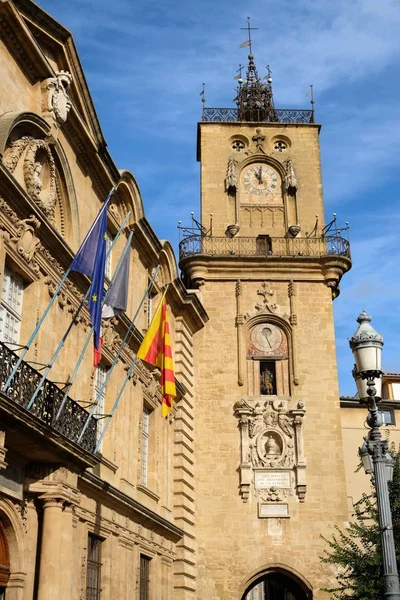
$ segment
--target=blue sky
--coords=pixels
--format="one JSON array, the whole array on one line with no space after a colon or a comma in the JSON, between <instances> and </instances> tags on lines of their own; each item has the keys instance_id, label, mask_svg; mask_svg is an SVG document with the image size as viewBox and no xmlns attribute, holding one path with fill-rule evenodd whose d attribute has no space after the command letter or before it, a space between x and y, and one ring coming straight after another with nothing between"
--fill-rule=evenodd
<instances>
[{"instance_id":1,"label":"blue sky","mask_svg":"<svg viewBox=\"0 0 400 600\"><path fill-rule=\"evenodd\" d=\"M322 123L321 144L326 217L336 211L339 223L350 222L353 268L342 281L340 296L334 303L341 394L353 395L354 387L350 372L353 363L347 340L357 327L355 319L364 306L373 317L373 324L385 338L383 364L387 371L400 372L400 358L396 353L398 328L400 196L399 181L400 139L399 101L400 83L400 6L397 0L285 0L273 3L262 0L242 2L212 0L145 0L40 0L39 4L72 31L109 149L118 167L130 169L138 180L148 218L158 235L177 244L177 220L188 222L192 210L199 214L199 167L196 161L196 126L201 114L200 94L202 82L206 82L207 106L233 107L235 73L238 63L247 63L247 49L240 49L238 45L246 39L246 33L240 30L249 14L257 31L253 32L253 50L259 71L271 64L275 104L279 108L308 108L308 84L314 84L317 122Z\"/></svg>"}]
</instances>

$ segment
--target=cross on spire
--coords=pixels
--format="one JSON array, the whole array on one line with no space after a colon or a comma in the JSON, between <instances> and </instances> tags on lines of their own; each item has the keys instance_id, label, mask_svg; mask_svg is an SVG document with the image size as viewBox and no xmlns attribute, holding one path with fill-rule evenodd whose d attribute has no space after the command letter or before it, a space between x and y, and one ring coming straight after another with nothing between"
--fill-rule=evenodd
<instances>
[{"instance_id":1,"label":"cross on spire","mask_svg":"<svg viewBox=\"0 0 400 600\"><path fill-rule=\"evenodd\" d=\"M258 30L258 28L252 28L250 25L250 18L248 15L247 20L247 27L243 28L240 29L243 30L247 30L248 32L248 41L241 45L241 47L249 46L250 52L251 55L252 53L252 48L251 31L254 30Z\"/></svg>"}]
</instances>

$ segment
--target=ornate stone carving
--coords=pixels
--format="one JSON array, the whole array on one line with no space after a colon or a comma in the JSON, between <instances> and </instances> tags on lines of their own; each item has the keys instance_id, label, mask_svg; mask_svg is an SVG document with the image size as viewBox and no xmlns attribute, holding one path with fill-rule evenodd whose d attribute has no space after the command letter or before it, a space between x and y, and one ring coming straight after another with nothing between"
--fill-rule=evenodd
<instances>
[{"instance_id":1,"label":"ornate stone carving","mask_svg":"<svg viewBox=\"0 0 400 600\"><path fill-rule=\"evenodd\" d=\"M42 85L42 89L44 93L44 113L51 115L55 123L60 126L65 123L72 105L67 91L72 82L72 75L66 71L60 71L56 73L56 77L45 80Z\"/></svg>"},{"instance_id":2,"label":"ornate stone carving","mask_svg":"<svg viewBox=\"0 0 400 600\"><path fill-rule=\"evenodd\" d=\"M111 352L117 352L120 346L122 341L120 336L117 332L115 328L118 322L118 318L114 318L110 319L102 319L102 328L103 342L105 347Z\"/></svg>"},{"instance_id":3,"label":"ornate stone carving","mask_svg":"<svg viewBox=\"0 0 400 600\"><path fill-rule=\"evenodd\" d=\"M262 134L262 130L260 128L256 128L256 132L252 139L255 143L258 152L264 154L266 154L265 153L263 145L265 140L265 136Z\"/></svg>"},{"instance_id":4,"label":"ornate stone carving","mask_svg":"<svg viewBox=\"0 0 400 600\"><path fill-rule=\"evenodd\" d=\"M302 424L305 410L303 401L299 401L293 409L288 409L288 401L283 399L267 400L263 403L257 402L252 406L242 399L235 404L234 409L235 415L239 420L241 442L240 487L243 500L247 501L250 490L250 483L254 480L252 473L260 473L268 479L268 471L271 470L273 478L282 476L283 480L288 482L279 487L279 493L269 491L279 486L272 484L272 479L269 484L254 484L255 495L261 497L266 501L276 501L282 499L282 495L290 495L292 488L292 480L291 473L295 473L295 480L297 491L300 501L304 501L305 491L305 462L303 454Z\"/></svg>"},{"instance_id":5,"label":"ornate stone carving","mask_svg":"<svg viewBox=\"0 0 400 600\"><path fill-rule=\"evenodd\" d=\"M54 222L56 201L58 200L58 189L56 177L56 169L50 146L46 140L36 139L30 136L24 136L19 139L14 141L6 151L3 160L3 164L12 172L14 172L21 157L25 153L23 168L24 181L28 195L33 199L40 209L44 212L51 222Z\"/></svg>"},{"instance_id":6,"label":"ornate stone carving","mask_svg":"<svg viewBox=\"0 0 400 600\"><path fill-rule=\"evenodd\" d=\"M29 142L24 161L24 178L27 191L30 196L49 219L50 221L54 222L55 212L55 207L57 200L56 170L54 160L48 143L44 140L33 140Z\"/></svg>"},{"instance_id":7,"label":"ornate stone carving","mask_svg":"<svg viewBox=\"0 0 400 600\"><path fill-rule=\"evenodd\" d=\"M228 160L227 170L225 182L225 188L228 193L232 192L236 192L237 188L237 177L236 172L237 162L231 155Z\"/></svg>"},{"instance_id":8,"label":"ornate stone carving","mask_svg":"<svg viewBox=\"0 0 400 600\"><path fill-rule=\"evenodd\" d=\"M30 263L34 256L36 251L40 245L40 241L35 232L40 228L41 223L33 214L27 219L20 220L17 225L17 234L10 239L10 241L15 243L17 252L29 263Z\"/></svg>"},{"instance_id":9,"label":"ornate stone carving","mask_svg":"<svg viewBox=\"0 0 400 600\"><path fill-rule=\"evenodd\" d=\"M286 189L290 192L296 192L298 189L298 181L293 165L291 158L290 157L284 162L285 175L285 179Z\"/></svg>"},{"instance_id":10,"label":"ornate stone carving","mask_svg":"<svg viewBox=\"0 0 400 600\"><path fill-rule=\"evenodd\" d=\"M274 301L275 292L268 286L268 281L263 281L261 288L257 292L258 295L262 296L262 301L257 303L255 306L257 314L264 313L276 313L278 310L277 304Z\"/></svg>"}]
</instances>

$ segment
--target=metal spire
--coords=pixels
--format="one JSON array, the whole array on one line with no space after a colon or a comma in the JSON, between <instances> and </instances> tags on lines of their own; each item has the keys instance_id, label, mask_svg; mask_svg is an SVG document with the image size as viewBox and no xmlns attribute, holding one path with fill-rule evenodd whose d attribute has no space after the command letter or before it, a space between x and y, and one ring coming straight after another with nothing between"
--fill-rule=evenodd
<instances>
[{"instance_id":1,"label":"metal spire","mask_svg":"<svg viewBox=\"0 0 400 600\"><path fill-rule=\"evenodd\" d=\"M245 47L249 46L250 50L248 57L248 64L246 78L244 81L240 78L238 81L237 95L235 101L238 107L238 119L241 121L264 122L273 122L277 121L273 100L271 71L268 65L268 75L261 80L260 79L254 61L254 57L252 53L252 48L251 31L258 29L250 27L250 17L248 17L247 27L242 29L248 30L248 40L239 47Z\"/></svg>"}]
</instances>

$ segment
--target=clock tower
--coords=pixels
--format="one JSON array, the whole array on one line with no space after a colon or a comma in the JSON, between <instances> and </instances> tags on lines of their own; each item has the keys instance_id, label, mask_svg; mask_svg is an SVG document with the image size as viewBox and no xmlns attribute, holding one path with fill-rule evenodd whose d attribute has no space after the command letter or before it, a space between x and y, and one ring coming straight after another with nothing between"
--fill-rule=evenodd
<instances>
[{"instance_id":1,"label":"clock tower","mask_svg":"<svg viewBox=\"0 0 400 600\"><path fill-rule=\"evenodd\" d=\"M325 224L322 191L319 140L320 125L315 123L313 110L278 109L274 106L271 76L259 77L250 47L246 77L239 80L235 108L205 108L198 129L198 159L201 164L201 227L187 235L180 244L180 264L187 287L197 289L210 319L207 325L198 335L195 348L197 396L194 400L196 419L195 443L196 513L193 517L193 535L196 540L196 596L197 600L320 599L330 598L322 589L330 584L333 574L320 561L325 544L320 535L331 536L333 525L343 526L348 514L342 449L332 301L339 293L340 278L351 266L349 245L335 221Z\"/></svg>"}]
</instances>

